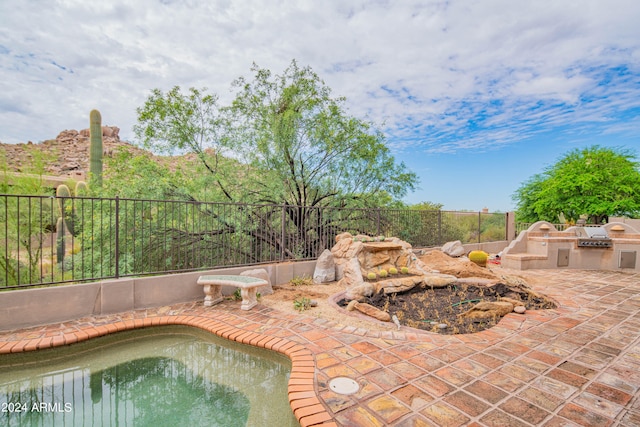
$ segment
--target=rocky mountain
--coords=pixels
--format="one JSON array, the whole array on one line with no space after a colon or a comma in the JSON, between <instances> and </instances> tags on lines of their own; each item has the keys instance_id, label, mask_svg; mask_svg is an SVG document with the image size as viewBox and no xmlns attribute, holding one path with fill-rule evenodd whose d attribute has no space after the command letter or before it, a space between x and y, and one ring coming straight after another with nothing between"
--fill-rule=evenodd
<instances>
[{"instance_id":1,"label":"rocky mountain","mask_svg":"<svg viewBox=\"0 0 640 427\"><path fill-rule=\"evenodd\" d=\"M16 144L8 144L0 143L0 155L4 154L9 172L28 172L32 171L31 165L33 156L32 150L37 150L43 152L46 161L45 174L63 178L68 177L78 179L85 179L85 174L89 169L89 129L81 130L64 130L54 139L35 144L31 142ZM120 147L126 147L132 150L148 154L148 152L138 148L127 142L120 140L118 127L112 126L102 126L104 156L110 156Z\"/></svg>"}]
</instances>

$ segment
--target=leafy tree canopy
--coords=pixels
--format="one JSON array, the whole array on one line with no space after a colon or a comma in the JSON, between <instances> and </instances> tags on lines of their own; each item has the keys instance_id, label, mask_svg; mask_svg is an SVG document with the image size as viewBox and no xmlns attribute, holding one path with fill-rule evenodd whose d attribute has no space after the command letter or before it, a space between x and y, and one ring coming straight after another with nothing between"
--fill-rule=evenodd
<instances>
[{"instance_id":1,"label":"leafy tree canopy","mask_svg":"<svg viewBox=\"0 0 640 427\"><path fill-rule=\"evenodd\" d=\"M442 209L443 205L444 204L438 203L436 203L428 201L424 201L410 206L411 209L425 210L430 211L438 211Z\"/></svg>"},{"instance_id":2,"label":"leafy tree canopy","mask_svg":"<svg viewBox=\"0 0 640 427\"><path fill-rule=\"evenodd\" d=\"M517 205L517 214L520 221L531 222L542 220L557 222L562 215L569 221L576 221L582 215L587 215L592 223L600 223L610 215L634 217L640 214L640 173L635 154L627 150L606 148L593 146L581 150L577 149L570 152L540 174L536 174L528 180L514 193L513 198Z\"/></svg>"},{"instance_id":3,"label":"leafy tree canopy","mask_svg":"<svg viewBox=\"0 0 640 427\"><path fill-rule=\"evenodd\" d=\"M192 89L184 95L177 86L165 94L156 88L138 112L138 124L135 128L136 135L148 149L164 152L188 152L196 154L208 176L209 183L216 188L220 197L225 200L311 206L356 206L377 205L398 199L414 188L417 177L402 164L396 162L385 143L384 135L370 123L349 115L343 105L345 99L332 97L330 89L309 67L300 68L294 60L280 76L253 64L253 79L238 78L232 85L238 91L230 106L219 107L217 96L206 94L206 89Z\"/></svg>"}]
</instances>

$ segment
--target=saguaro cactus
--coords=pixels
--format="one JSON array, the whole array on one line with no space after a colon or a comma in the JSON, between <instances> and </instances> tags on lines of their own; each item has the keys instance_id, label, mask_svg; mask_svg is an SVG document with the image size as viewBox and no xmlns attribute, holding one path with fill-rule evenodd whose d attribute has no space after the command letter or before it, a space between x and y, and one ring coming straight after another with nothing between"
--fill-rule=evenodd
<instances>
[{"instance_id":1,"label":"saguaro cactus","mask_svg":"<svg viewBox=\"0 0 640 427\"><path fill-rule=\"evenodd\" d=\"M57 248L56 253L57 263L61 265L63 264L65 255L65 225L63 217L59 217L57 221L56 228L56 242Z\"/></svg>"},{"instance_id":2,"label":"saguaro cactus","mask_svg":"<svg viewBox=\"0 0 640 427\"><path fill-rule=\"evenodd\" d=\"M71 197L71 193L69 187L65 184L60 184L56 189L56 197L63 198L69 198ZM59 202L61 212L64 212L64 199L60 199Z\"/></svg>"},{"instance_id":3,"label":"saguaro cactus","mask_svg":"<svg viewBox=\"0 0 640 427\"><path fill-rule=\"evenodd\" d=\"M70 232L74 237L78 236L81 230L76 225L78 224L77 217L75 210L75 203L73 199L71 199L71 193L69 188L66 184L61 184L56 189L56 198L57 196L60 210L60 217L64 219L64 223Z\"/></svg>"},{"instance_id":4,"label":"saguaro cactus","mask_svg":"<svg viewBox=\"0 0 640 427\"><path fill-rule=\"evenodd\" d=\"M90 113L90 151L89 155L90 165L90 171L92 179L96 186L100 187L102 183L103 155L103 142L102 135L101 116L99 111L94 109Z\"/></svg>"},{"instance_id":5,"label":"saguaro cactus","mask_svg":"<svg viewBox=\"0 0 640 427\"><path fill-rule=\"evenodd\" d=\"M87 185L86 182L82 181L78 181L76 184L75 189L75 196L78 197L85 197L89 195L89 190Z\"/></svg>"}]
</instances>

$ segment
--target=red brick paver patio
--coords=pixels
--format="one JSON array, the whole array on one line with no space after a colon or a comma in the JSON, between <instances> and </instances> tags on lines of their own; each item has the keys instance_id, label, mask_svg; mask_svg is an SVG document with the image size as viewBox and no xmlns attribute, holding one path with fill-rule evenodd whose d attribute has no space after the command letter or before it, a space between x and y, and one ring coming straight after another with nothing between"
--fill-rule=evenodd
<instances>
[{"instance_id":1,"label":"red brick paver patio","mask_svg":"<svg viewBox=\"0 0 640 427\"><path fill-rule=\"evenodd\" d=\"M238 302L225 302L206 309L200 302L77 320L23 330L0 333L0 353L17 352L68 344L122 330L166 324L182 324L198 327L229 339L285 353L293 362L288 394L291 407L303 426L541 426L640 426L640 275L613 272L562 270L525 272L539 283L535 288L559 302L558 309L507 315L495 328L477 334L446 336L406 329L395 332L379 332L355 328L302 314L285 314L260 305L250 311L240 311ZM359 383L361 389L354 395L341 395L329 390L329 380L339 376L350 377Z\"/></svg>"}]
</instances>

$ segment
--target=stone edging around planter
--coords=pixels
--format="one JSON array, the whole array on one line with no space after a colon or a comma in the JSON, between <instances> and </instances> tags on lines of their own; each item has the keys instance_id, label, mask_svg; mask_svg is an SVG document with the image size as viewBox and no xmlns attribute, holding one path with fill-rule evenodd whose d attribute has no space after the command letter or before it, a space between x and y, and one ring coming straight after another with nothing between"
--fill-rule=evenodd
<instances>
[{"instance_id":1,"label":"stone edging around planter","mask_svg":"<svg viewBox=\"0 0 640 427\"><path fill-rule=\"evenodd\" d=\"M328 300L329 305L340 313L357 319L371 322L375 324L389 326L391 330L396 331L398 330L394 323L381 321L366 315L358 311L349 311L337 304L338 301L345 298L346 294L346 290L337 293L329 297ZM493 283L495 280L480 278L458 278L454 284L458 283L462 284L477 285ZM437 333L404 325L403 324L399 330L414 334L435 335L443 335ZM498 326L504 319L504 315L497 324L490 328L475 332L472 334L478 334L486 331L490 331L493 327ZM558 307L561 305L554 299L544 294L544 297L550 300ZM461 334L465 336L469 334Z\"/></svg>"}]
</instances>

